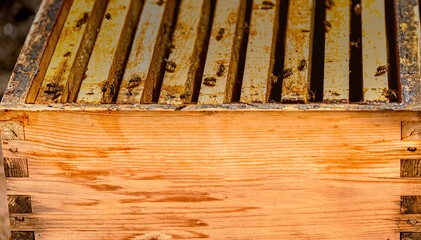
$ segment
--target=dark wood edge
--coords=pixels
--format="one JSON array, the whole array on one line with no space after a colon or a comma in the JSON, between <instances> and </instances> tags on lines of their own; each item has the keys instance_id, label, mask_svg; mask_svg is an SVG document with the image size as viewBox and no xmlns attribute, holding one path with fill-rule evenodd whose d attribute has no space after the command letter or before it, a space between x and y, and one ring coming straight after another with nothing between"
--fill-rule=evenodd
<instances>
[{"instance_id":1,"label":"dark wood edge","mask_svg":"<svg viewBox=\"0 0 421 240\"><path fill-rule=\"evenodd\" d=\"M46 51L48 43L53 32L53 29L58 19L59 13L62 6L67 0L43 0L43 1L35 18L20 54L3 97L2 102L6 103L23 104L25 103L32 84L40 69L41 62Z\"/></svg>"},{"instance_id":2,"label":"dark wood edge","mask_svg":"<svg viewBox=\"0 0 421 240\"><path fill-rule=\"evenodd\" d=\"M419 6L418 0L394 0L396 8L395 8L397 19L397 44L399 60L398 69L401 87L401 94L402 102L410 107L420 108L421 103L421 94L420 71L420 51L419 46L420 29Z\"/></svg>"},{"instance_id":3,"label":"dark wood edge","mask_svg":"<svg viewBox=\"0 0 421 240\"><path fill-rule=\"evenodd\" d=\"M106 104L76 104L72 103L42 104L24 104L2 103L0 106L0 111L64 111L149 111L153 110L158 111L250 111L254 110L261 111L336 111L345 111L421 111L421 108L408 107L407 105L395 103L383 104L327 104L323 103L303 104L291 104L271 103L261 104L263 103L245 104L235 103L231 104L211 105L204 105L188 104L180 106L161 104L140 104L128 105Z\"/></svg>"}]
</instances>

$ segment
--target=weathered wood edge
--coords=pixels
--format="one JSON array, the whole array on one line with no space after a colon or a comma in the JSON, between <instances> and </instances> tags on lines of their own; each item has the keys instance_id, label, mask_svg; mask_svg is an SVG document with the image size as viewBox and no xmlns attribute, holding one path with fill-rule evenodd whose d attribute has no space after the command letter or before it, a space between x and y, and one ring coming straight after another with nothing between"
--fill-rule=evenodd
<instances>
[{"instance_id":1,"label":"weathered wood edge","mask_svg":"<svg viewBox=\"0 0 421 240\"><path fill-rule=\"evenodd\" d=\"M48 0L43 0L43 1L35 18L20 54L3 97L2 102L8 103L23 104L25 103L33 81L39 71L41 60L42 60L50 38L53 33L53 28L58 18L61 7L66 0L56 0L52 1Z\"/></svg>"},{"instance_id":2,"label":"weathered wood edge","mask_svg":"<svg viewBox=\"0 0 421 240\"><path fill-rule=\"evenodd\" d=\"M417 0L394 0L395 6L397 25L397 46L399 62L398 66L398 71L402 90L401 92L402 102L407 105L407 109L415 108L419 110L421 103L420 62L420 32L419 4Z\"/></svg>"},{"instance_id":3,"label":"weathered wood edge","mask_svg":"<svg viewBox=\"0 0 421 240\"><path fill-rule=\"evenodd\" d=\"M14 104L0 103L0 112L15 111L84 111L89 112L100 111L129 111L133 112L138 111L289 111L293 112L300 111L335 111L339 112L346 111L415 111L421 111L421 108L407 108L407 105L397 104L370 104L365 105L361 104L326 104L322 103L308 104L291 104L269 103L262 103L244 104L236 103L232 104L210 105L202 105L190 104L178 106L162 104L141 104L127 105L105 104L74 104L68 103L64 104L60 103L56 104Z\"/></svg>"}]
</instances>

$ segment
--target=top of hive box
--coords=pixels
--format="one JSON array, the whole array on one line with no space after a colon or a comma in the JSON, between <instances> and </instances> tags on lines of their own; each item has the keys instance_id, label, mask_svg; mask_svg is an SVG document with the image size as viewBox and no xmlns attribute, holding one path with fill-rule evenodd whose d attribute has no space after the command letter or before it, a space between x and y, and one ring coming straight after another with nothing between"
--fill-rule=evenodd
<instances>
[{"instance_id":1,"label":"top of hive box","mask_svg":"<svg viewBox=\"0 0 421 240\"><path fill-rule=\"evenodd\" d=\"M283 1L211 0L146 0L142 2L135 0L96 0L44 0L38 12L16 64L1 104L2 110L83 110L87 111L148 110L287 110L295 111L308 110L363 110L367 111L386 110L420 110L421 103L420 66L420 26L417 0L396 0L393 4L385 5L383 1L368 1L360 4L338 1L333 4L311 0Z\"/></svg>"}]
</instances>

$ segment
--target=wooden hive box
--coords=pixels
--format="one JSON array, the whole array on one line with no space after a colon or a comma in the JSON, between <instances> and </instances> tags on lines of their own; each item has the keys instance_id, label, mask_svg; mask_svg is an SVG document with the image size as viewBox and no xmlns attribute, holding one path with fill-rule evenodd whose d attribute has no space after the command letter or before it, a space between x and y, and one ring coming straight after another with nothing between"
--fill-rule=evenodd
<instances>
[{"instance_id":1,"label":"wooden hive box","mask_svg":"<svg viewBox=\"0 0 421 240\"><path fill-rule=\"evenodd\" d=\"M144 0L44 0L25 43L0 106L0 120L3 157L10 219L11 239L135 239L139 240L196 239L363 239L376 240L421 239L421 126L420 37L419 2L414 0L380 1L252 0Z\"/></svg>"}]
</instances>

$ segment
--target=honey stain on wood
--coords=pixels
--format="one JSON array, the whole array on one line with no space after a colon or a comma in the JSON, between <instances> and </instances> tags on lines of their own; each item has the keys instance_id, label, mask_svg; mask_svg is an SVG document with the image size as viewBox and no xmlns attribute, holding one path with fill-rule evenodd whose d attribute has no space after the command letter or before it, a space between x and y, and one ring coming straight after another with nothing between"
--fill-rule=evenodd
<instances>
[{"instance_id":1,"label":"honey stain on wood","mask_svg":"<svg viewBox=\"0 0 421 240\"><path fill-rule=\"evenodd\" d=\"M158 199L153 202L188 202L190 203L194 202L198 202L217 201L221 201L221 199L219 199L207 196L179 196L175 197L170 197Z\"/></svg>"},{"instance_id":2,"label":"honey stain on wood","mask_svg":"<svg viewBox=\"0 0 421 240\"><path fill-rule=\"evenodd\" d=\"M93 181L93 180L97 180L101 177L108 176L111 174L110 171L106 170L92 169L78 169L74 164L63 162L58 162L57 161L56 166L62 171L56 174L61 177L77 179Z\"/></svg>"},{"instance_id":3,"label":"honey stain on wood","mask_svg":"<svg viewBox=\"0 0 421 240\"><path fill-rule=\"evenodd\" d=\"M78 206L87 207L91 207L96 206L101 203L100 202L99 200L90 200L89 202L85 201L86 202L78 202L72 203L68 203L68 205Z\"/></svg>"},{"instance_id":4,"label":"honey stain on wood","mask_svg":"<svg viewBox=\"0 0 421 240\"><path fill-rule=\"evenodd\" d=\"M98 191L106 191L110 192L115 191L122 189L122 187L114 185L108 184L87 184L87 186L94 189Z\"/></svg>"}]
</instances>

